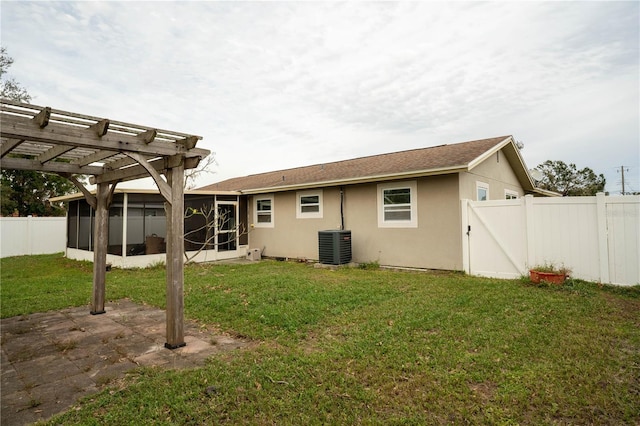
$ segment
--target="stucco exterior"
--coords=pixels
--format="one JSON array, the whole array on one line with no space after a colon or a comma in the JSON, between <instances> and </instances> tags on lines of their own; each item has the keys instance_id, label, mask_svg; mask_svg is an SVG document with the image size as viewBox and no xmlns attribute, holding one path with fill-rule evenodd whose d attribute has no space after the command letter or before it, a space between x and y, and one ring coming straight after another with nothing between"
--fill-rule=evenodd
<instances>
[{"instance_id":1,"label":"stucco exterior","mask_svg":"<svg viewBox=\"0 0 640 426\"><path fill-rule=\"evenodd\" d=\"M378 215L381 214L376 204L377 184L364 185L348 189L345 228L352 230L353 259L356 263L376 261L383 265L456 270L462 268L462 259L460 254L458 184L457 174L420 178L415 180L417 188L417 227L401 228L388 227L382 228L378 226Z\"/></svg>"},{"instance_id":2,"label":"stucco exterior","mask_svg":"<svg viewBox=\"0 0 640 426\"><path fill-rule=\"evenodd\" d=\"M339 187L323 188L323 217L319 219L296 219L296 191L274 193L274 226L268 228L252 227L249 236L249 247L262 249L265 256L318 260L318 230L339 229L341 224L340 209L341 189L343 194L344 227L352 232L352 247L353 261L359 263L376 261L384 265L455 270L462 268L458 187L458 174L451 174L398 182L417 182L417 228L378 228L377 183ZM253 217L255 195L249 198L249 217Z\"/></svg>"},{"instance_id":3,"label":"stucco exterior","mask_svg":"<svg viewBox=\"0 0 640 426\"><path fill-rule=\"evenodd\" d=\"M477 181L488 185L490 199L505 199L505 192L522 197L525 192L511 164L501 150L493 153L468 171L380 182L318 188L322 195L322 218L301 219L296 216L298 190L282 191L265 194L273 198L273 222L271 227L258 227L254 222L255 199L266 195L251 195L248 199L248 215L250 224L249 247L261 249L264 256L318 260L318 231L337 229L344 223L344 229L352 231L352 260L357 263L374 262L390 266L453 270L463 270L460 200L465 198L475 200L477 195ZM414 227L379 227L380 206L376 203L381 184L396 184L414 183L416 190L416 209L417 221ZM341 219L341 198L343 215Z\"/></svg>"},{"instance_id":4,"label":"stucco exterior","mask_svg":"<svg viewBox=\"0 0 640 426\"><path fill-rule=\"evenodd\" d=\"M296 215L296 191L279 192L272 194L274 210L273 215L273 227L259 227L254 219L255 211L255 198L261 196L248 196L249 247L261 249L264 256L306 259L318 259L317 232L321 230L340 228L340 190L336 187L322 189L323 201L323 217L298 219Z\"/></svg>"},{"instance_id":5,"label":"stucco exterior","mask_svg":"<svg viewBox=\"0 0 640 426\"><path fill-rule=\"evenodd\" d=\"M435 146L274 171L229 179L201 188L205 190L237 191L247 197L247 215L249 226L248 245L250 250L260 249L264 256L294 259L319 260L318 232L326 230L351 230L352 261L360 263L375 262L387 266L456 270L463 270L463 237L466 230L462 229L461 200L518 198L528 194L543 196L553 195L537 188L523 161L520 150L512 136L499 137Z\"/></svg>"},{"instance_id":6,"label":"stucco exterior","mask_svg":"<svg viewBox=\"0 0 640 426\"><path fill-rule=\"evenodd\" d=\"M476 200L477 192L477 183L481 182L489 185L489 199L494 200L505 199L505 191L516 194L520 197L525 195L524 190L510 162L501 150L493 154L468 172L460 172L460 198L465 199Z\"/></svg>"}]
</instances>

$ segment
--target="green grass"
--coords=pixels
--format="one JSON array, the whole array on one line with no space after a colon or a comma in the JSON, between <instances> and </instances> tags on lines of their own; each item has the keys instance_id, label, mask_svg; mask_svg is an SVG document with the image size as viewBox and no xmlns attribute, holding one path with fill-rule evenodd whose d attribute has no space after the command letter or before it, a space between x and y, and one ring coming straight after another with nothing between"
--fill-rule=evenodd
<instances>
[{"instance_id":1,"label":"green grass","mask_svg":"<svg viewBox=\"0 0 640 426\"><path fill-rule=\"evenodd\" d=\"M266 261L247 265L188 265L185 270L185 316L257 342L252 348L211 357L204 368L169 372L158 368L139 369L125 380L89 397L76 408L51 420L50 424L516 424L638 424L640 420L640 288L615 288L572 280L562 287L530 285L527 280L493 280L456 274L400 272L371 268L326 270L295 263ZM73 262L56 255L2 259L1 304L3 317L88 304L91 296L91 264ZM160 307L165 307L165 275L162 267L148 270L113 270L107 274L107 299L128 298Z\"/></svg>"}]
</instances>

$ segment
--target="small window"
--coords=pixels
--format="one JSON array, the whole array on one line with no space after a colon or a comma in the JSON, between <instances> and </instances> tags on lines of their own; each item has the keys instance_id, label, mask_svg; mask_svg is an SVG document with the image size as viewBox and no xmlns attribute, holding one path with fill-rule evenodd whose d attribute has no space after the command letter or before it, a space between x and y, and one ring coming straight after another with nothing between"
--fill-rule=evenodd
<instances>
[{"instance_id":1,"label":"small window","mask_svg":"<svg viewBox=\"0 0 640 426\"><path fill-rule=\"evenodd\" d=\"M322 202L322 191L314 191L312 192L301 192L297 193L297 204L296 217L300 219L307 218L322 218L323 213Z\"/></svg>"},{"instance_id":2,"label":"small window","mask_svg":"<svg viewBox=\"0 0 640 426\"><path fill-rule=\"evenodd\" d=\"M489 199L489 185L485 183L481 182L476 182L477 196L477 201L485 201Z\"/></svg>"},{"instance_id":3,"label":"small window","mask_svg":"<svg viewBox=\"0 0 640 426\"><path fill-rule=\"evenodd\" d=\"M512 199L517 199L519 198L519 194L517 192L509 190L505 190L505 199L509 200Z\"/></svg>"},{"instance_id":4,"label":"small window","mask_svg":"<svg viewBox=\"0 0 640 426\"><path fill-rule=\"evenodd\" d=\"M379 227L417 227L417 190L416 181L411 182L378 185L378 221Z\"/></svg>"},{"instance_id":5,"label":"small window","mask_svg":"<svg viewBox=\"0 0 640 426\"><path fill-rule=\"evenodd\" d=\"M254 211L254 226L259 227L274 227L273 197L274 196L261 196L255 198Z\"/></svg>"}]
</instances>

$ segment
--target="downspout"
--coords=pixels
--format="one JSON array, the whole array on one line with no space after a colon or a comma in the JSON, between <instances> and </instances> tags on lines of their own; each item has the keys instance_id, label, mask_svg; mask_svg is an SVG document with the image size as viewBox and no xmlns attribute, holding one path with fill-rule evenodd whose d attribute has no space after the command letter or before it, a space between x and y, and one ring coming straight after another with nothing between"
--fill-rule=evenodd
<instances>
[{"instance_id":1,"label":"downspout","mask_svg":"<svg viewBox=\"0 0 640 426\"><path fill-rule=\"evenodd\" d=\"M342 185L340 188L340 209L341 225L340 230L344 230L345 229L344 218L344 188Z\"/></svg>"}]
</instances>

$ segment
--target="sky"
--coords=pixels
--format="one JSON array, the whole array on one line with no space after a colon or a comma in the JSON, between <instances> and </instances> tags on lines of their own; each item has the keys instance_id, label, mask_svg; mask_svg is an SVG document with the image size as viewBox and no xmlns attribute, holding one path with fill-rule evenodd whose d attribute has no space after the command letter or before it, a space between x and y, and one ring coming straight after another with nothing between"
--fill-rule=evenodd
<instances>
[{"instance_id":1,"label":"sky","mask_svg":"<svg viewBox=\"0 0 640 426\"><path fill-rule=\"evenodd\" d=\"M14 60L8 74L26 88L36 105L203 136L198 146L212 151L216 161L207 173L200 173L197 186L245 175L397 151L508 135L525 144L521 154L529 169L547 160L559 160L606 175L608 192L621 193L621 166L625 166L625 190L640 191L640 2L185 2L39 2L3 0L0 5L0 41ZM150 179L121 184L130 188L153 187Z\"/></svg>"}]
</instances>

